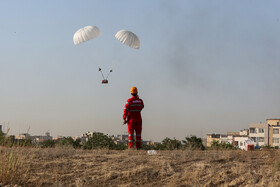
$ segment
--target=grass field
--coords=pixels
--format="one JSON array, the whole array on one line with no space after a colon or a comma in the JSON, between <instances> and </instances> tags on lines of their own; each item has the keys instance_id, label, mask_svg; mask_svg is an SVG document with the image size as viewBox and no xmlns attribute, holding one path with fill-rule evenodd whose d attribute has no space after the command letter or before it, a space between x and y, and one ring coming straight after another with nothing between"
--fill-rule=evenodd
<instances>
[{"instance_id":1,"label":"grass field","mask_svg":"<svg viewBox=\"0 0 280 187\"><path fill-rule=\"evenodd\" d=\"M0 187L5 185L12 186L98 186L280 186L280 151L275 150L267 151L253 151L251 152L239 151L158 151L157 155L148 155L146 151L127 150L123 151L97 150L77 150L69 148L10 148L0 147L0 165Z\"/></svg>"}]
</instances>

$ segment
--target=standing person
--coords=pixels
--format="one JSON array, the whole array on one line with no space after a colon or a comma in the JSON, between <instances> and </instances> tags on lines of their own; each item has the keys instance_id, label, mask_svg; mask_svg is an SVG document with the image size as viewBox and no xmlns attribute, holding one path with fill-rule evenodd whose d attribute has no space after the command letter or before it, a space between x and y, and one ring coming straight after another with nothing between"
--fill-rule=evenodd
<instances>
[{"instance_id":1,"label":"standing person","mask_svg":"<svg viewBox=\"0 0 280 187\"><path fill-rule=\"evenodd\" d=\"M141 147L141 140L142 124L141 111L144 107L144 103L143 103L142 99L140 99L138 95L138 91L136 87L132 87L130 91L132 96L132 97L128 99L126 104L125 105L123 117L123 124L126 124L127 122L129 137L128 136L129 141L128 144L129 148L132 148L133 147L134 135L134 130L136 133L136 147L138 151Z\"/></svg>"}]
</instances>

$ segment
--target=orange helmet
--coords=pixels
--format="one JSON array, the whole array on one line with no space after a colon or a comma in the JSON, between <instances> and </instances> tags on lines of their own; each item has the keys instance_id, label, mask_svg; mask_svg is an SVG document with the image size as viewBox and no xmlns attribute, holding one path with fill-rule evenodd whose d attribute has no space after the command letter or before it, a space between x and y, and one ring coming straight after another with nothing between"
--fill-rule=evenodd
<instances>
[{"instance_id":1,"label":"orange helmet","mask_svg":"<svg viewBox=\"0 0 280 187\"><path fill-rule=\"evenodd\" d=\"M132 87L130 91L132 95L133 94L137 94L138 92L137 88L136 87Z\"/></svg>"}]
</instances>

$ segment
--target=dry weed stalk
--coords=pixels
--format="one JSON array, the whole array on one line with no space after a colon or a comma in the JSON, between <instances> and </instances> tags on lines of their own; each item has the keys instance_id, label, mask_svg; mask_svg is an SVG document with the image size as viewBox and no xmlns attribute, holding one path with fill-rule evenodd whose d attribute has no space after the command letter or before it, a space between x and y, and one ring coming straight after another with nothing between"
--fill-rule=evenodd
<instances>
[{"instance_id":1,"label":"dry weed stalk","mask_svg":"<svg viewBox=\"0 0 280 187\"><path fill-rule=\"evenodd\" d=\"M0 158L0 181L3 185L8 184L21 184L27 181L27 180L26 176L29 170L29 167L24 166L24 161L25 157L23 154L23 152L16 148L11 148L1 147L0 150L1 151Z\"/></svg>"}]
</instances>

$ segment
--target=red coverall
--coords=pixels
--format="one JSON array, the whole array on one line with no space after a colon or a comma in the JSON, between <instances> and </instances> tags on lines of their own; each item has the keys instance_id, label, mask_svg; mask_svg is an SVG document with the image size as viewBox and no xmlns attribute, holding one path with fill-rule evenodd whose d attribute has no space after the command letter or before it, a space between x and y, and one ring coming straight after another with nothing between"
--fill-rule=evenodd
<instances>
[{"instance_id":1,"label":"red coverall","mask_svg":"<svg viewBox=\"0 0 280 187\"><path fill-rule=\"evenodd\" d=\"M128 99L124 109L123 119L127 121L128 130L129 136L129 143L128 141L129 148L132 148L133 146L134 134L134 130L136 133L136 148L141 148L141 140L142 124L141 111L144 107L144 104L142 100L138 96L133 96L129 99Z\"/></svg>"}]
</instances>

